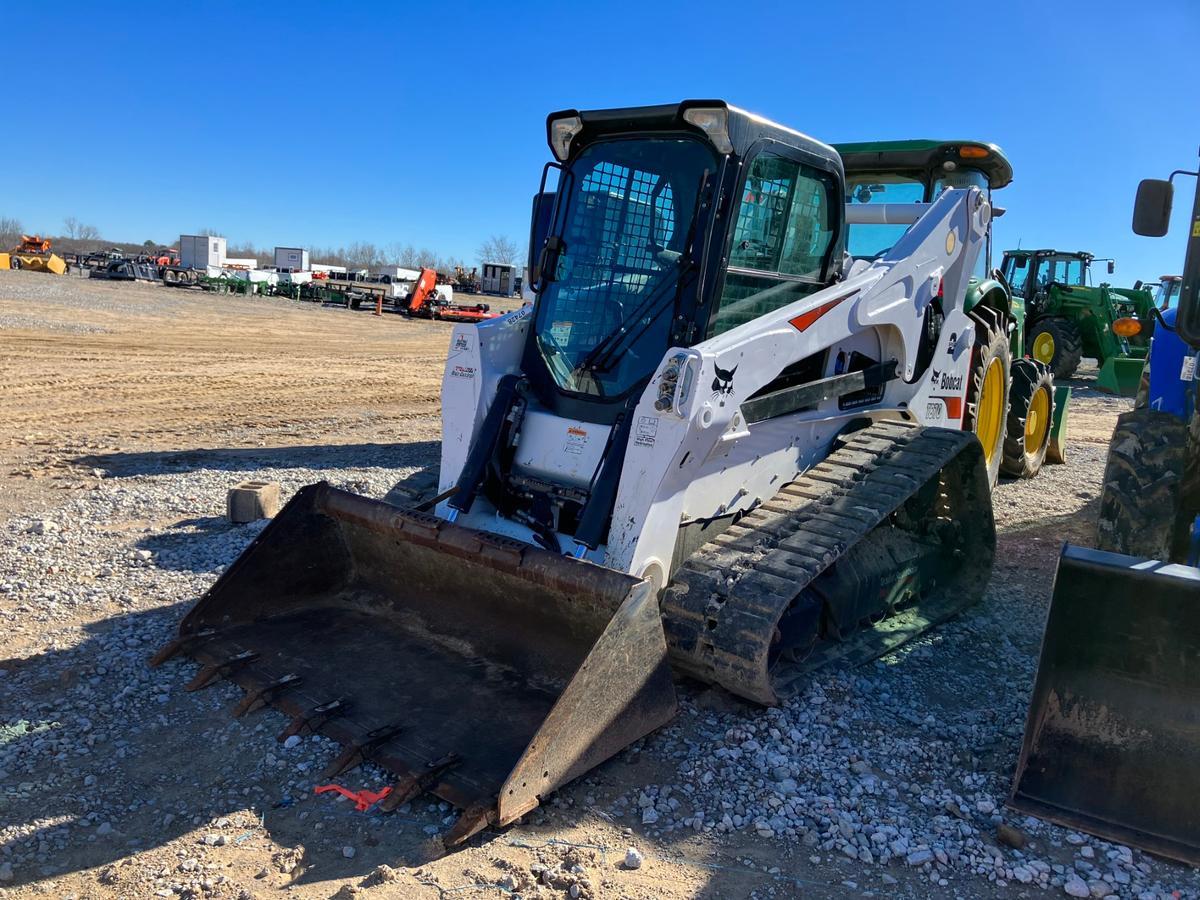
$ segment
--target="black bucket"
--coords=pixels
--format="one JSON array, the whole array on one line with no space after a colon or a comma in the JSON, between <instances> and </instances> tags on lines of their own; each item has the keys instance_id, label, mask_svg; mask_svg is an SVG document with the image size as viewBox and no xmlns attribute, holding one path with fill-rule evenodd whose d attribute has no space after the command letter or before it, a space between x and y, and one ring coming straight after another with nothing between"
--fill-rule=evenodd
<instances>
[{"instance_id":1,"label":"black bucket","mask_svg":"<svg viewBox=\"0 0 1200 900\"><path fill-rule=\"evenodd\" d=\"M455 844L490 824L508 825L553 791L674 717L676 702L659 612L650 583L615 571L319 484L303 487L183 620L178 639L158 654L155 663L182 651L204 664L195 688L220 675L234 679L249 692L238 711L269 702L294 718L285 734L319 730L347 748L325 776L368 758L398 775L392 800L426 789L467 811L445 840Z\"/></svg>"},{"instance_id":2,"label":"black bucket","mask_svg":"<svg viewBox=\"0 0 1200 900\"><path fill-rule=\"evenodd\" d=\"M1200 570L1067 545L1061 556L1010 805L1024 812L1193 865L1200 865Z\"/></svg>"}]
</instances>

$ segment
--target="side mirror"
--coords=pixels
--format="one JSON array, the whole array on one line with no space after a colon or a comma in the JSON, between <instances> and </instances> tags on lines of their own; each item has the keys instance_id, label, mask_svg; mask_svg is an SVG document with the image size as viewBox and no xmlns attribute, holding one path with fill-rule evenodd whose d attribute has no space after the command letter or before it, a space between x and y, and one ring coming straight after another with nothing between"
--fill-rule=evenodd
<instances>
[{"instance_id":1,"label":"side mirror","mask_svg":"<svg viewBox=\"0 0 1200 900\"><path fill-rule=\"evenodd\" d=\"M1138 291L1142 290L1144 283L1141 279L1136 280L1133 286L1133 290Z\"/></svg>"},{"instance_id":2,"label":"side mirror","mask_svg":"<svg viewBox=\"0 0 1200 900\"><path fill-rule=\"evenodd\" d=\"M541 277L541 266L544 246L551 227L551 222L557 197L557 192L544 192L535 195L533 199L527 263L531 287L538 285L543 281ZM551 277L545 280L553 280L553 266L548 270Z\"/></svg>"},{"instance_id":3,"label":"side mirror","mask_svg":"<svg viewBox=\"0 0 1200 900\"><path fill-rule=\"evenodd\" d=\"M1115 263L1112 259L1107 262L1107 273L1110 275L1114 274L1115 270Z\"/></svg>"},{"instance_id":4,"label":"side mirror","mask_svg":"<svg viewBox=\"0 0 1200 900\"><path fill-rule=\"evenodd\" d=\"M1136 234L1151 237L1162 237L1168 233L1173 195L1173 185L1170 181L1151 179L1144 179L1138 185L1133 215L1132 228Z\"/></svg>"}]
</instances>

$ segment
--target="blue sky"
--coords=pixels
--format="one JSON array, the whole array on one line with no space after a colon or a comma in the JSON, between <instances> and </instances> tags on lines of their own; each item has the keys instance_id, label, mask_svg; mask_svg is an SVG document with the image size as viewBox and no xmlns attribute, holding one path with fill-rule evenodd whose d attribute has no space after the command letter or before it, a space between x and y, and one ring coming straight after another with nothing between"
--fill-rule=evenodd
<instances>
[{"instance_id":1,"label":"blue sky","mask_svg":"<svg viewBox=\"0 0 1200 900\"><path fill-rule=\"evenodd\" d=\"M430 4L236 4L56 5L37 28L5 28L0 43L10 81L0 127L0 215L16 216L30 229L57 232L68 215L98 226L106 238L170 240L201 227L215 228L235 243L336 246L358 240L409 243L472 260L482 238L497 232L525 243L530 201L545 160L544 118L551 110L668 102L691 96L720 97L826 141L938 137L993 140L1009 152L1017 176L995 200L1009 211L997 224L997 246L1058 246L1118 257L1117 283L1180 270L1192 181L1183 181L1170 236L1159 241L1133 236L1128 225L1137 180L1197 166L1200 95L1193 60L1200 43L1200 4L1193 0L955 4L882 2L698 3Z\"/></svg>"}]
</instances>

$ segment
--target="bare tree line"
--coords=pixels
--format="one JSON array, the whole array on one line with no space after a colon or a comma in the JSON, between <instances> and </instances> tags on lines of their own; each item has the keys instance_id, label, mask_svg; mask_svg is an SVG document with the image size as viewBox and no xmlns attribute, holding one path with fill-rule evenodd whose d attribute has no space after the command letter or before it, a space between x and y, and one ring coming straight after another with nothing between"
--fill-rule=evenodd
<instances>
[{"instance_id":1,"label":"bare tree line","mask_svg":"<svg viewBox=\"0 0 1200 900\"><path fill-rule=\"evenodd\" d=\"M428 247L417 247L410 243L394 242L383 245L360 241L337 247L309 247L312 262L357 269L396 266L410 268L432 268L442 272L452 272L459 266L468 270L484 263L520 264L523 254L516 241L506 235L492 235L480 244L477 251L477 260L473 263L452 255L445 256ZM96 226L80 222L75 216L64 219L64 235L50 235L62 249L73 252L82 252L96 249L100 246L115 246L130 253L174 245L175 241L161 243L151 240L138 244L126 242L111 242L103 240ZM273 248L262 248L249 243L228 245L227 256L235 258L255 258L260 265L273 265L274 259ZM0 215L0 250L15 246L26 231L19 219ZM209 227L196 229L195 234L220 237L221 232Z\"/></svg>"}]
</instances>

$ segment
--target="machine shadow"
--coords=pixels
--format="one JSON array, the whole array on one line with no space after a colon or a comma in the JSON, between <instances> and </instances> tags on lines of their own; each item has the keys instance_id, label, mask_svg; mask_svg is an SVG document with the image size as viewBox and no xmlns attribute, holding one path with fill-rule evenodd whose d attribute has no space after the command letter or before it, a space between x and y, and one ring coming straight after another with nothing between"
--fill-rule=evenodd
<instances>
[{"instance_id":1,"label":"machine shadow","mask_svg":"<svg viewBox=\"0 0 1200 900\"><path fill-rule=\"evenodd\" d=\"M223 679L194 694L183 689L199 668L184 657L149 670L148 658L173 633L191 600L154 609L116 615L84 625L85 638L73 646L0 660L0 707L4 712L0 736L0 762L5 770L4 818L7 825L28 827L2 859L14 861L12 888L106 865L168 843L194 831L213 830L212 820L253 808L254 814L225 832L233 844L251 837L268 838L283 846L308 845L308 873L297 871L292 881L366 877L378 863L416 867L442 855L441 846L420 828L438 820L355 812L352 806L287 785L295 777L264 766L261 754L244 749L244 741L260 730L275 735L289 720L269 707L237 719L231 713L243 691ZM337 818L378 817L378 822L354 818L351 826L379 825L358 859L345 859L337 848L313 848L312 812ZM160 695L126 696L116 685L133 686L150 680ZM363 771L342 777L352 784L383 781L383 774ZM331 746L327 763L338 753Z\"/></svg>"},{"instance_id":2,"label":"machine shadow","mask_svg":"<svg viewBox=\"0 0 1200 900\"><path fill-rule=\"evenodd\" d=\"M99 469L112 478L188 472L199 470L226 471L266 471L274 469L336 469L377 466L400 468L425 465L437 460L441 441L417 441L400 443L317 444L246 448L203 448L177 451L119 452L84 455L71 460L74 464Z\"/></svg>"}]
</instances>

